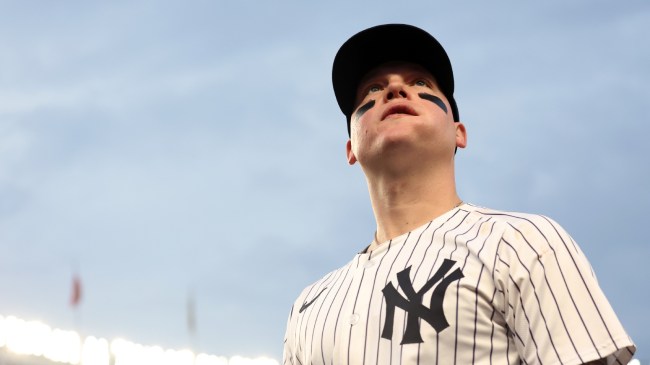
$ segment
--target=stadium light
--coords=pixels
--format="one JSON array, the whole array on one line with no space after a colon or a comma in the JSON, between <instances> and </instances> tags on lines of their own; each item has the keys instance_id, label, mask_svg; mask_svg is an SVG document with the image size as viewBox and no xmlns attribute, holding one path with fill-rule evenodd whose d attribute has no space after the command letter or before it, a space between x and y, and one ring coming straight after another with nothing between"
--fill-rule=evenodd
<instances>
[{"instance_id":1,"label":"stadium light","mask_svg":"<svg viewBox=\"0 0 650 365\"><path fill-rule=\"evenodd\" d=\"M82 350L82 365L110 365L109 345L107 340L102 338L95 338L94 336L90 336L85 339L84 344Z\"/></svg>"},{"instance_id":2,"label":"stadium light","mask_svg":"<svg viewBox=\"0 0 650 365\"><path fill-rule=\"evenodd\" d=\"M88 336L83 341L79 334L73 331L53 329L44 323L37 321L28 321L12 316L4 317L0 314L0 348L5 348L13 353L44 357L54 362L75 365L139 365L146 364L169 365L280 365L275 359L265 357L251 358L239 356L229 358L201 353L195 356L193 352L187 349L179 350L164 349L159 346L146 346L118 338L110 342L105 339Z\"/></svg>"}]
</instances>

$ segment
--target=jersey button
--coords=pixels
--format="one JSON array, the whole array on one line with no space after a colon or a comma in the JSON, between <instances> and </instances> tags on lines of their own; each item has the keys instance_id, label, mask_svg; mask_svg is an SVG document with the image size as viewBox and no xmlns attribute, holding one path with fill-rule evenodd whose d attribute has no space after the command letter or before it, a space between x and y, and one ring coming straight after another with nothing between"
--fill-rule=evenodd
<instances>
[{"instance_id":1,"label":"jersey button","mask_svg":"<svg viewBox=\"0 0 650 365\"><path fill-rule=\"evenodd\" d=\"M373 261L368 261L364 263L364 268L367 269L368 269L374 266L375 264L375 262Z\"/></svg>"},{"instance_id":2,"label":"jersey button","mask_svg":"<svg viewBox=\"0 0 650 365\"><path fill-rule=\"evenodd\" d=\"M360 318L359 314L355 313L350 316L350 324L353 325L357 324L359 322L359 318Z\"/></svg>"}]
</instances>

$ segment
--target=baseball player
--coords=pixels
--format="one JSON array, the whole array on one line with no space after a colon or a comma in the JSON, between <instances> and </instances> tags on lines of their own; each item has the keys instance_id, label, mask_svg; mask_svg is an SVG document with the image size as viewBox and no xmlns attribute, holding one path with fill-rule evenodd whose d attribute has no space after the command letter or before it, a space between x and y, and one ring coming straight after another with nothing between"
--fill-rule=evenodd
<instances>
[{"instance_id":1,"label":"baseball player","mask_svg":"<svg viewBox=\"0 0 650 365\"><path fill-rule=\"evenodd\" d=\"M333 84L337 101L348 122L347 162L360 165L365 174L377 226L374 241L355 255L347 265L324 276L301 293L290 311L284 344L284 364L627 364L636 350L605 297L584 254L570 236L556 222L544 216L491 210L461 201L456 191L454 172L455 149L466 147L467 139L454 97L454 80L450 60L442 47L429 33L410 25L390 24L369 28L351 37L339 50L333 63Z\"/></svg>"}]
</instances>

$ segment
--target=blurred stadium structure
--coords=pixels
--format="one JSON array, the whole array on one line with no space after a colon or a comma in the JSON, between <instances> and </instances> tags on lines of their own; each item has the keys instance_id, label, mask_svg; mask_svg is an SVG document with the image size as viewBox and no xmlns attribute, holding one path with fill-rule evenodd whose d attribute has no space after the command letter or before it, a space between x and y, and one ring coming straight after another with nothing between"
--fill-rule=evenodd
<instances>
[{"instance_id":1,"label":"blurred stadium structure","mask_svg":"<svg viewBox=\"0 0 650 365\"><path fill-rule=\"evenodd\" d=\"M146 346L121 339L108 340L91 336L83 338L74 331L55 329L39 321L28 321L12 316L4 317L0 314L0 365L57 365L61 364L84 365L233 365L279 365L278 361L267 357L251 358L235 356L229 358L201 353L196 355L190 350L176 350L164 349L158 346Z\"/></svg>"}]
</instances>

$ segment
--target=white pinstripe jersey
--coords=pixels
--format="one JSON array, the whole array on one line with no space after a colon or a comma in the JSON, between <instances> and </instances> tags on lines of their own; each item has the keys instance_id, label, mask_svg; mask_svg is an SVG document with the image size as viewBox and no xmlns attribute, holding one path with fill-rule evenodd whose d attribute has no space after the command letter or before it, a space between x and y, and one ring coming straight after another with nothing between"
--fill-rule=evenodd
<instances>
[{"instance_id":1,"label":"white pinstripe jersey","mask_svg":"<svg viewBox=\"0 0 650 365\"><path fill-rule=\"evenodd\" d=\"M570 236L556 223L544 216L502 212L464 204L420 227L381 245L370 253L360 252L346 265L304 289L293 306L289 317L284 346L284 364L521 364L580 364L605 357L611 364L625 364L632 358L635 348L598 285L590 264Z\"/></svg>"}]
</instances>

